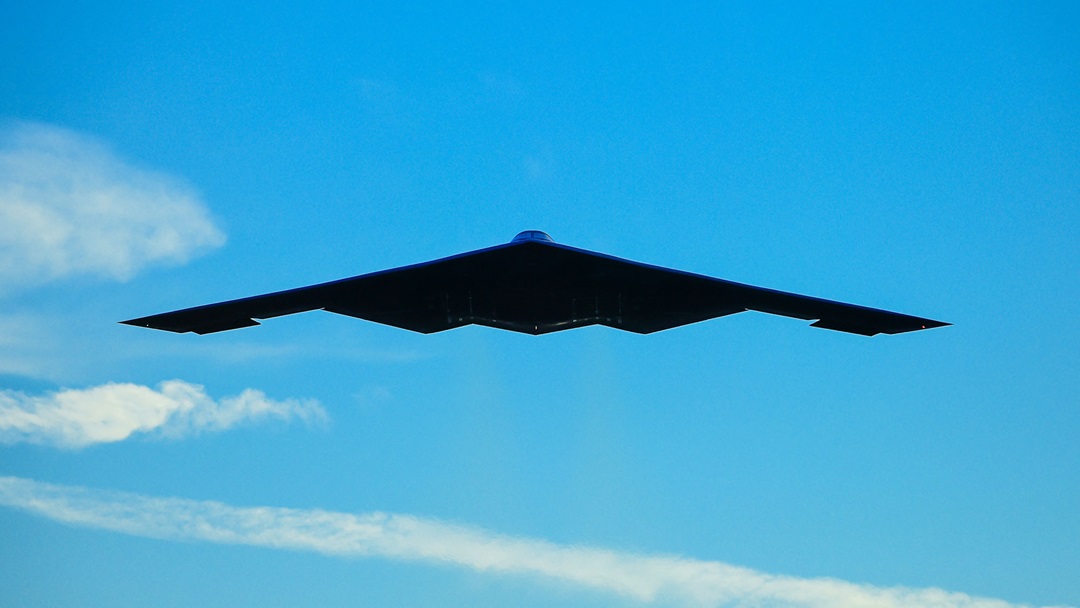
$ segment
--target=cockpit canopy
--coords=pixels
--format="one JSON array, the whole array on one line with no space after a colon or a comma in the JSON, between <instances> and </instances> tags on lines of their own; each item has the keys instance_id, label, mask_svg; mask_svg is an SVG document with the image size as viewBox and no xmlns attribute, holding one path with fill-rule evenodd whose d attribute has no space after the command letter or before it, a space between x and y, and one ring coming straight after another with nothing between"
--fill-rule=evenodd
<instances>
[{"instance_id":1,"label":"cockpit canopy","mask_svg":"<svg viewBox=\"0 0 1080 608\"><path fill-rule=\"evenodd\" d=\"M514 237L511 242L536 241L555 242L546 232L535 230L527 230L521 232Z\"/></svg>"}]
</instances>

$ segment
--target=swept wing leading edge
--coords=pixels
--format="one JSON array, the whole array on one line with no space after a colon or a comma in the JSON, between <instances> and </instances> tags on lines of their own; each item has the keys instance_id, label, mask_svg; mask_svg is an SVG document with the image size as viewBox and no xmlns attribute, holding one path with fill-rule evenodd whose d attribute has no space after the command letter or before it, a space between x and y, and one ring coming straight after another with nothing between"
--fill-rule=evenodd
<instances>
[{"instance_id":1,"label":"swept wing leading edge","mask_svg":"<svg viewBox=\"0 0 1080 608\"><path fill-rule=\"evenodd\" d=\"M814 321L813 326L864 335L893 334L948 325L942 322L908 315L753 286L630 261L554 243L545 234L531 231L521 234L510 243L428 262L310 286L123 321L127 324L176 332L212 333L260 324L258 320L319 309L430 334L472 323L537 335L596 323L642 334L750 310Z\"/></svg>"}]
</instances>

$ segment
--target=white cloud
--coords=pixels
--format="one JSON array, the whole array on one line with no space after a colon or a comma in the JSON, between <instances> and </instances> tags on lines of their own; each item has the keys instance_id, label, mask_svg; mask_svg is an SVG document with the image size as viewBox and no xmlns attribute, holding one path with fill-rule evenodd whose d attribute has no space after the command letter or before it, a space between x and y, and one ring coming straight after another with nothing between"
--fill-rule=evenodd
<instances>
[{"instance_id":1,"label":"white cloud","mask_svg":"<svg viewBox=\"0 0 1080 608\"><path fill-rule=\"evenodd\" d=\"M105 145L74 132L43 124L19 123L0 134L0 285L11 287L38 284L75 275L95 275L117 280L127 280L147 265L159 263L183 263L194 256L225 243L224 233L214 224L196 192L177 179L164 174L134 167L117 158Z\"/></svg>"},{"instance_id":2,"label":"white cloud","mask_svg":"<svg viewBox=\"0 0 1080 608\"><path fill-rule=\"evenodd\" d=\"M380 513L356 514L268 507L236 507L216 502L146 496L48 484L20 478L0 477L0 504L23 509L65 523L154 538L249 545L281 549L311 551L334 556L371 556L452 564L478 571L524 575L601 590L643 602L659 601L694 606L774 606L888 608L1010 608L1015 604L936 589L883 588L829 579L808 579L767 574L731 565L672 556L647 556L595 548L559 545L545 541L499 535L478 529L413 516Z\"/></svg>"},{"instance_id":3,"label":"white cloud","mask_svg":"<svg viewBox=\"0 0 1080 608\"><path fill-rule=\"evenodd\" d=\"M203 387L177 380L160 383L157 390L136 384L112 383L81 390L68 389L39 396L31 396L15 391L0 391L0 443L23 442L77 448L93 444L121 441L136 433L149 433L168 438L178 438L206 432L223 431L243 423L274 419L288 421L295 418L308 423L321 423L327 419L326 411L313 400L271 400L258 390L248 389L236 396L215 400L208 396Z\"/></svg>"}]
</instances>

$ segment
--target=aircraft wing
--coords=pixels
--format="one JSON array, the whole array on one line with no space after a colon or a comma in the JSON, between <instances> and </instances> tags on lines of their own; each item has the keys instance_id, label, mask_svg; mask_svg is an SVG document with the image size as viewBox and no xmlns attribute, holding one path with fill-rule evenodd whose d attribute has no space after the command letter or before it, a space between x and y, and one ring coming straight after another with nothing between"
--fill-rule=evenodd
<instances>
[{"instance_id":1,"label":"aircraft wing","mask_svg":"<svg viewBox=\"0 0 1080 608\"><path fill-rule=\"evenodd\" d=\"M943 326L948 324L908 315L763 288L635 262L554 243L547 239L519 238L510 243L429 262L306 287L186 309L124 321L125 324L177 332L211 333L255 325L267 318L320 309L428 334L470 324L476 324L532 334L540 334L596 324L643 334L750 310L814 321L813 326L863 335L892 334Z\"/></svg>"}]
</instances>

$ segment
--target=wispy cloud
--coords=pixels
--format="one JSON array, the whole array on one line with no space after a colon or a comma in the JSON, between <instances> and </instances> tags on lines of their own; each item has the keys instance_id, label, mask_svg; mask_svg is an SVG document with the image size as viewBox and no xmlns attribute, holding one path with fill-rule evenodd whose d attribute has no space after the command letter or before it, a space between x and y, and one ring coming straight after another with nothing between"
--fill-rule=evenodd
<instances>
[{"instance_id":1,"label":"wispy cloud","mask_svg":"<svg viewBox=\"0 0 1080 608\"><path fill-rule=\"evenodd\" d=\"M83 135L53 126L31 123L18 123L0 132L0 286L7 288L37 284L76 275L95 275L117 280L127 280L147 265L159 263L182 263L207 250L224 244L225 236L215 224L197 194L175 177L129 165L114 155L107 146Z\"/></svg>"},{"instance_id":2,"label":"wispy cloud","mask_svg":"<svg viewBox=\"0 0 1080 608\"><path fill-rule=\"evenodd\" d=\"M936 589L883 588L828 579L808 579L767 574L731 565L672 556L647 556L595 548L560 545L541 540L504 536L478 529L415 516L380 513L359 514L267 507L236 507L217 502L155 497L50 484L13 477L0 477L0 504L22 509L65 523L153 538L250 545L280 549L311 551L334 556L371 556L452 564L481 572L526 575L604 591L644 602L661 601L694 606L771 606L896 608L901 607L1010 608L1015 604Z\"/></svg>"},{"instance_id":3,"label":"wispy cloud","mask_svg":"<svg viewBox=\"0 0 1080 608\"><path fill-rule=\"evenodd\" d=\"M32 377L39 377L45 375L46 370L53 367L57 361L56 351L64 351L53 342L52 330L56 323L49 323L38 314L5 312L0 313L0 373Z\"/></svg>"},{"instance_id":4,"label":"wispy cloud","mask_svg":"<svg viewBox=\"0 0 1080 608\"><path fill-rule=\"evenodd\" d=\"M272 400L258 390L248 389L236 396L215 400L208 396L204 387L177 380L160 383L157 389L134 384L111 383L85 389L68 389L34 397L17 391L0 391L0 443L23 442L77 448L93 444L121 441L137 433L177 438L208 432L223 431L244 423L275 419L286 421L297 419L307 423L322 423L328 418L325 410L314 400Z\"/></svg>"}]
</instances>

